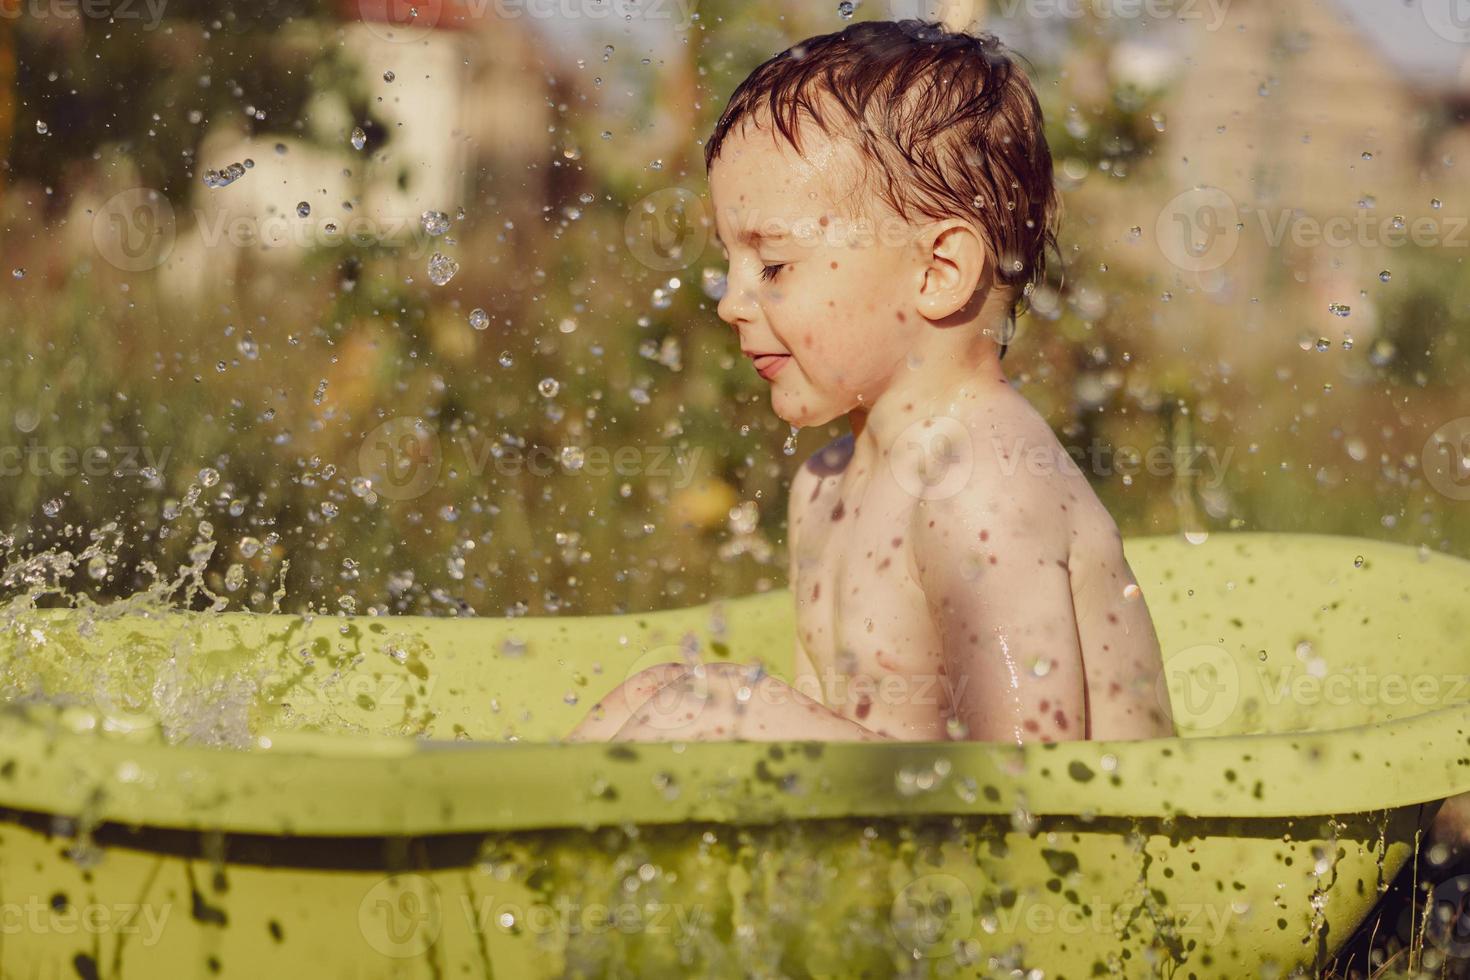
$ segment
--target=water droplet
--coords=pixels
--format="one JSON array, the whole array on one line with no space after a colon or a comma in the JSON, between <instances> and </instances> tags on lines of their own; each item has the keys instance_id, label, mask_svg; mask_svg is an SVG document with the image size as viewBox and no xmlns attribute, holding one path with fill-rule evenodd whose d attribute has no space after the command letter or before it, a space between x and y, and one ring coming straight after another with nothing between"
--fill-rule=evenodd
<instances>
[{"instance_id":1,"label":"water droplet","mask_svg":"<svg viewBox=\"0 0 1470 980\"><path fill-rule=\"evenodd\" d=\"M49 132L49 127L47 123L38 119L35 125L36 132L40 135L47 135Z\"/></svg>"},{"instance_id":2,"label":"water droplet","mask_svg":"<svg viewBox=\"0 0 1470 980\"><path fill-rule=\"evenodd\" d=\"M1328 310L1334 315L1340 317L1346 317L1350 315L1351 309L1349 305L1334 302L1329 304Z\"/></svg>"},{"instance_id":3,"label":"water droplet","mask_svg":"<svg viewBox=\"0 0 1470 980\"><path fill-rule=\"evenodd\" d=\"M1396 345L1388 339L1380 337L1374 340L1369 352L1370 363L1376 367L1383 367L1389 364L1394 358L1396 354Z\"/></svg>"},{"instance_id":4,"label":"water droplet","mask_svg":"<svg viewBox=\"0 0 1470 980\"><path fill-rule=\"evenodd\" d=\"M723 271L712 267L702 270L701 277L701 289L708 298L717 302L723 298L727 289L727 278Z\"/></svg>"},{"instance_id":5,"label":"water droplet","mask_svg":"<svg viewBox=\"0 0 1470 980\"><path fill-rule=\"evenodd\" d=\"M106 558L102 556L95 556L89 560L87 568L89 577L95 580L101 580L106 576L108 567Z\"/></svg>"},{"instance_id":6,"label":"water droplet","mask_svg":"<svg viewBox=\"0 0 1470 980\"><path fill-rule=\"evenodd\" d=\"M1434 197L1430 203L1432 209L1438 210L1442 208L1442 203L1440 199Z\"/></svg>"},{"instance_id":7,"label":"water droplet","mask_svg":"<svg viewBox=\"0 0 1470 980\"><path fill-rule=\"evenodd\" d=\"M13 278L19 280L25 278L26 274L26 270L22 267L16 267L12 269L12 274Z\"/></svg>"},{"instance_id":8,"label":"water droplet","mask_svg":"<svg viewBox=\"0 0 1470 980\"><path fill-rule=\"evenodd\" d=\"M350 488L353 494L360 498L364 498L373 493L371 480L367 477L359 476L354 478L350 483Z\"/></svg>"},{"instance_id":9,"label":"water droplet","mask_svg":"<svg viewBox=\"0 0 1470 980\"><path fill-rule=\"evenodd\" d=\"M299 217L306 218L310 216L311 212L311 207L309 203L305 201L300 201L296 207L296 211Z\"/></svg>"},{"instance_id":10,"label":"water droplet","mask_svg":"<svg viewBox=\"0 0 1470 980\"><path fill-rule=\"evenodd\" d=\"M840 18L844 20L849 20L853 17L856 7L856 3L851 0L841 0L837 7L837 12Z\"/></svg>"},{"instance_id":11,"label":"water droplet","mask_svg":"<svg viewBox=\"0 0 1470 980\"><path fill-rule=\"evenodd\" d=\"M259 539L252 536L247 536L240 539L237 546L237 550L241 556L246 559L250 559L256 556L260 552L262 545Z\"/></svg>"},{"instance_id":12,"label":"water droplet","mask_svg":"<svg viewBox=\"0 0 1470 980\"><path fill-rule=\"evenodd\" d=\"M1138 599L1141 594L1141 589L1136 583L1130 583L1123 588L1123 598L1130 601Z\"/></svg>"},{"instance_id":13,"label":"water droplet","mask_svg":"<svg viewBox=\"0 0 1470 980\"><path fill-rule=\"evenodd\" d=\"M481 308L475 308L469 315L469 323L474 330L481 331L486 330L489 325L490 319L486 311Z\"/></svg>"},{"instance_id":14,"label":"water droplet","mask_svg":"<svg viewBox=\"0 0 1470 980\"><path fill-rule=\"evenodd\" d=\"M1365 558L1361 555L1357 555L1354 560L1354 566L1357 568L1362 568L1365 563Z\"/></svg>"},{"instance_id":15,"label":"water droplet","mask_svg":"<svg viewBox=\"0 0 1470 980\"><path fill-rule=\"evenodd\" d=\"M50 517L54 517L58 515L62 508L62 501L58 498L52 498L43 504L42 509L46 516Z\"/></svg>"},{"instance_id":16,"label":"water droplet","mask_svg":"<svg viewBox=\"0 0 1470 980\"><path fill-rule=\"evenodd\" d=\"M367 141L367 136L365 132L361 127L353 128L351 135L351 144L353 148L360 151L364 148Z\"/></svg>"},{"instance_id":17,"label":"water droplet","mask_svg":"<svg viewBox=\"0 0 1470 980\"><path fill-rule=\"evenodd\" d=\"M198 478L203 487L208 488L213 487L219 483L220 475L216 469L207 467L199 471Z\"/></svg>"},{"instance_id":18,"label":"water droplet","mask_svg":"<svg viewBox=\"0 0 1470 980\"><path fill-rule=\"evenodd\" d=\"M385 82L390 83L394 82L396 78L395 73L391 70L386 70L382 76Z\"/></svg>"},{"instance_id":19,"label":"water droplet","mask_svg":"<svg viewBox=\"0 0 1470 980\"><path fill-rule=\"evenodd\" d=\"M553 397L559 392L560 384L556 379L548 377L541 380L538 385L538 391L545 397L549 398Z\"/></svg>"},{"instance_id":20,"label":"water droplet","mask_svg":"<svg viewBox=\"0 0 1470 980\"><path fill-rule=\"evenodd\" d=\"M429 210L422 213L421 220L422 226L425 232L432 237L437 237L446 233L450 227L450 219L444 212Z\"/></svg>"},{"instance_id":21,"label":"water droplet","mask_svg":"<svg viewBox=\"0 0 1470 980\"><path fill-rule=\"evenodd\" d=\"M514 362L513 357L509 351L502 351L498 358L498 362L502 367L507 368L513 366Z\"/></svg>"},{"instance_id":22,"label":"water droplet","mask_svg":"<svg viewBox=\"0 0 1470 980\"><path fill-rule=\"evenodd\" d=\"M430 279L435 285L443 286L452 280L459 270L459 262L437 251L429 260L428 271Z\"/></svg>"},{"instance_id":23,"label":"water droplet","mask_svg":"<svg viewBox=\"0 0 1470 980\"><path fill-rule=\"evenodd\" d=\"M212 189L217 189L226 187L243 177L247 168L242 164L237 162L229 165L222 170L207 170L203 176L203 180L206 186Z\"/></svg>"},{"instance_id":24,"label":"water droplet","mask_svg":"<svg viewBox=\"0 0 1470 980\"><path fill-rule=\"evenodd\" d=\"M1330 341L1325 337L1319 337L1315 343L1315 349L1319 352L1324 352L1330 349Z\"/></svg>"},{"instance_id":25,"label":"water droplet","mask_svg":"<svg viewBox=\"0 0 1470 980\"><path fill-rule=\"evenodd\" d=\"M799 430L798 426L792 425L788 436L783 445L782 450L784 455L790 456L795 454L797 446L797 438Z\"/></svg>"},{"instance_id":26,"label":"water droplet","mask_svg":"<svg viewBox=\"0 0 1470 980\"><path fill-rule=\"evenodd\" d=\"M1361 154L1361 158L1366 161L1369 161L1373 159L1373 154L1369 151L1363 151Z\"/></svg>"},{"instance_id":27,"label":"water droplet","mask_svg":"<svg viewBox=\"0 0 1470 980\"><path fill-rule=\"evenodd\" d=\"M1354 339L1349 335L1345 335L1341 342L1341 348L1344 350L1352 350L1354 346Z\"/></svg>"},{"instance_id":28,"label":"water droplet","mask_svg":"<svg viewBox=\"0 0 1470 980\"><path fill-rule=\"evenodd\" d=\"M583 467L585 460L585 453L581 447L573 446L565 446L560 453L560 460L564 468L570 472L576 472Z\"/></svg>"},{"instance_id":29,"label":"water droplet","mask_svg":"<svg viewBox=\"0 0 1470 980\"><path fill-rule=\"evenodd\" d=\"M1386 283L1392 280L1392 274L1390 270L1383 270L1378 275L1379 280Z\"/></svg>"}]
</instances>

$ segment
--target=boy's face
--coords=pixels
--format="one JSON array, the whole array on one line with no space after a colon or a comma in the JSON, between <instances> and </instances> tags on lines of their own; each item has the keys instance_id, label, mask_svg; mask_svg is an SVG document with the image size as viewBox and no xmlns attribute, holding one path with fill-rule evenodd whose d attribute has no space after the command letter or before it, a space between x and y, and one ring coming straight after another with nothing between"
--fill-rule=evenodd
<instances>
[{"instance_id":1,"label":"boy's face","mask_svg":"<svg viewBox=\"0 0 1470 980\"><path fill-rule=\"evenodd\" d=\"M857 208L838 208L833 197L858 185L854 149L808 125L802 131L803 152L798 153L766 127L745 126L729 135L709 174L718 237L728 259L727 288L717 314L737 329L742 352L754 357L755 367L771 384L773 411L792 425L815 426L872 403L906 365L907 355L925 324L913 303L924 274L909 226L875 202L857 201ZM889 214L886 218L855 221L842 215L852 210Z\"/></svg>"}]
</instances>

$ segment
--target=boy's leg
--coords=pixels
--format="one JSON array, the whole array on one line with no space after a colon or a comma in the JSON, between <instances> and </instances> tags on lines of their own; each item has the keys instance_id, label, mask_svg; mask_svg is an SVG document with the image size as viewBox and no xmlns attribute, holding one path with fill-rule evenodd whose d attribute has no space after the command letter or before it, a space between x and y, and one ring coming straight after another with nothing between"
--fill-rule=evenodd
<instances>
[{"instance_id":1,"label":"boy's leg","mask_svg":"<svg viewBox=\"0 0 1470 980\"><path fill-rule=\"evenodd\" d=\"M687 664L670 662L648 668L630 678L596 704L582 721L563 741L608 741L625 725L636 710L650 700L661 688L677 680L691 669Z\"/></svg>"},{"instance_id":2,"label":"boy's leg","mask_svg":"<svg viewBox=\"0 0 1470 980\"><path fill-rule=\"evenodd\" d=\"M714 740L784 741L793 740L850 741L883 741L885 737L837 714L811 698L755 668L733 663L700 664L666 685L637 709L613 738L619 741L691 741Z\"/></svg>"}]
</instances>

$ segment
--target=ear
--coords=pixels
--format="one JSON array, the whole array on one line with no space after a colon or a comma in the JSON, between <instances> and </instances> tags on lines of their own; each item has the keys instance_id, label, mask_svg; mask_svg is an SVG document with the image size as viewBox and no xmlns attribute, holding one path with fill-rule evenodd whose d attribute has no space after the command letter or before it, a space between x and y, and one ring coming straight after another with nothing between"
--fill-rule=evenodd
<instances>
[{"instance_id":1,"label":"ear","mask_svg":"<svg viewBox=\"0 0 1470 980\"><path fill-rule=\"evenodd\" d=\"M970 224L958 219L950 219L929 225L921 233L917 242L923 265L921 282L916 304L920 313L931 321L941 320L963 309L971 302L978 288L988 283L991 272L988 252L977 230Z\"/></svg>"}]
</instances>

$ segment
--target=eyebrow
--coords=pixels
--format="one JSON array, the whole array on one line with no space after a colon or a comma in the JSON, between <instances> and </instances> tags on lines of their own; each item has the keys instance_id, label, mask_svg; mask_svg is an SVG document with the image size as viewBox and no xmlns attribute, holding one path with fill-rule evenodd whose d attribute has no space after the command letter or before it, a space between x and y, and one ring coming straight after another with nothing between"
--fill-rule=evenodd
<instances>
[{"instance_id":1,"label":"eyebrow","mask_svg":"<svg viewBox=\"0 0 1470 980\"><path fill-rule=\"evenodd\" d=\"M753 246L757 246L763 242L777 242L789 238L788 232L780 231L772 233L764 233L757 229L751 229L742 232L737 236L737 240L747 243ZM723 248L725 240L715 231L714 236L715 241Z\"/></svg>"}]
</instances>

